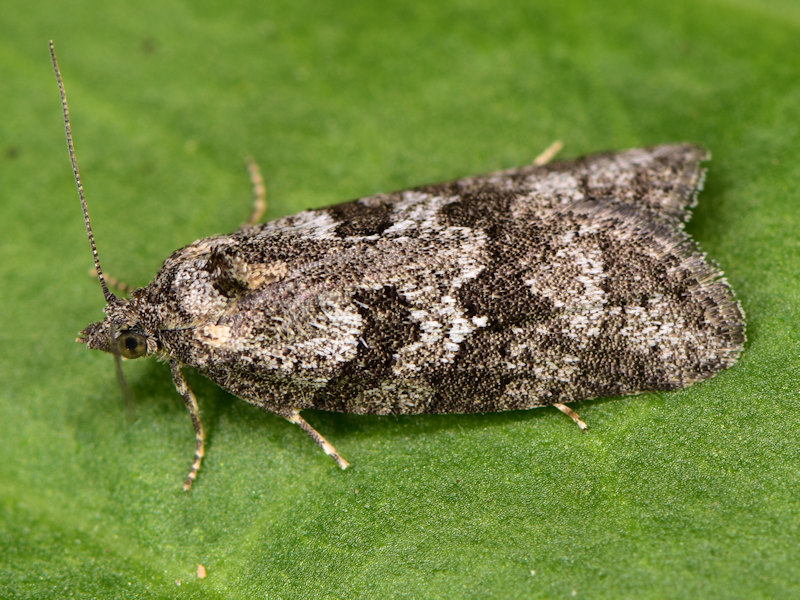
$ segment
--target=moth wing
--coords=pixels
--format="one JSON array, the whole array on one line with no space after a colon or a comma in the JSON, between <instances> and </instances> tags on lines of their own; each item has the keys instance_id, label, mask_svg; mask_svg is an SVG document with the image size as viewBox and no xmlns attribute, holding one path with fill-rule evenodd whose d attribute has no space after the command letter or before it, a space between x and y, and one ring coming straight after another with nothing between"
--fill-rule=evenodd
<instances>
[{"instance_id":1,"label":"moth wing","mask_svg":"<svg viewBox=\"0 0 800 600\"><path fill-rule=\"evenodd\" d=\"M527 167L371 197L291 215L256 228L246 228L221 241L235 252L233 259L207 261L232 274L235 299L207 331L219 362L204 371L233 392L265 401L290 393L293 407L374 413L463 412L503 410L660 389L674 389L712 375L735 361L744 343L743 315L720 271L710 263L681 229L702 181L704 150L686 144L605 154L539 167Z\"/></svg>"},{"instance_id":2,"label":"moth wing","mask_svg":"<svg viewBox=\"0 0 800 600\"><path fill-rule=\"evenodd\" d=\"M555 162L542 166L530 166L506 170L482 176L464 178L447 184L418 188L425 192L477 196L502 190L528 197L531 211L553 209L584 201L598 201L613 205L633 204L647 210L655 219L681 225L690 219L690 210L696 203L697 194L702 188L705 170L700 164L711 157L705 148L689 144L672 144L612 153L599 153L573 160Z\"/></svg>"}]
</instances>

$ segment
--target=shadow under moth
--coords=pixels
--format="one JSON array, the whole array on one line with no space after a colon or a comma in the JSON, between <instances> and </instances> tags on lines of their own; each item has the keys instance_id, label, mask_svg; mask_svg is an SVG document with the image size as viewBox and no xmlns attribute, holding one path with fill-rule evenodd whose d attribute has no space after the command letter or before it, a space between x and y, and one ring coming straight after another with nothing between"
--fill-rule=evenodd
<instances>
[{"instance_id":1,"label":"shadow under moth","mask_svg":"<svg viewBox=\"0 0 800 600\"><path fill-rule=\"evenodd\" d=\"M721 271L709 262L684 230L702 183L707 151L689 144L662 145L545 164L547 156L529 166L364 198L256 224L263 210L263 186L256 168L250 165L258 205L250 221L232 234L206 237L169 255L151 283L120 298L110 292L98 258L72 142L66 96L51 41L51 55L61 93L68 145L97 273L106 301L104 320L89 325L78 338L89 347L129 359L153 355L169 363L175 387L189 409L196 435L195 459L183 488L191 488L204 454L204 435L198 405L181 369L192 367L232 394L301 426L342 468L349 466L332 445L300 416L301 410L314 409L362 414L468 413L514 410L553 405L586 427L566 404L592 398L677 389L710 377L736 362L745 341L743 313Z\"/></svg>"}]
</instances>

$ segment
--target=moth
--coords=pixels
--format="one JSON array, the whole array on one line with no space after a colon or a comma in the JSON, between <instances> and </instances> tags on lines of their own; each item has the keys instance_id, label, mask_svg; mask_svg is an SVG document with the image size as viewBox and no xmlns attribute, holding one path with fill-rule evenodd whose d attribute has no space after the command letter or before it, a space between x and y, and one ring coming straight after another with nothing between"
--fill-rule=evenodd
<instances>
[{"instance_id":1,"label":"moth","mask_svg":"<svg viewBox=\"0 0 800 600\"><path fill-rule=\"evenodd\" d=\"M98 277L106 300L105 318L84 328L78 339L89 347L131 359L152 355L169 363L176 389L189 409L196 436L196 452L184 489L190 489L204 456L204 434L197 401L182 372L190 366L234 395L300 426L343 469L349 465L330 443L301 417L303 409L382 415L506 411L553 405L586 426L567 404L591 398L678 389L710 377L736 362L745 341L743 312L725 278L683 230L702 184L707 150L688 144L664 145L528 166L365 198L256 224L260 211L235 233L204 238L171 253L151 283L120 298L110 292L98 257L74 151L63 84L51 42L51 55L61 94L68 145ZM260 175L252 170L258 205L264 199Z\"/></svg>"}]
</instances>

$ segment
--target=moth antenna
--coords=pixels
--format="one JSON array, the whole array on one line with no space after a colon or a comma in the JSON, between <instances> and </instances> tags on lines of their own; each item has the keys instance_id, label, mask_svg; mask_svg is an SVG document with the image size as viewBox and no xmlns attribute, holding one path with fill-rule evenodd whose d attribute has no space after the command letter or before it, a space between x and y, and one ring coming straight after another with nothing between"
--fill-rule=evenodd
<instances>
[{"instance_id":1,"label":"moth antenna","mask_svg":"<svg viewBox=\"0 0 800 600\"><path fill-rule=\"evenodd\" d=\"M71 132L68 104L62 78L55 53L54 44L52 39L49 43L50 54L60 93L64 118L67 143L74 176L82 207L87 234L90 242L96 272L101 285L103 294L107 303L114 301L117 297L108 288L100 263L99 257L92 229L85 195L81 180Z\"/></svg>"}]
</instances>

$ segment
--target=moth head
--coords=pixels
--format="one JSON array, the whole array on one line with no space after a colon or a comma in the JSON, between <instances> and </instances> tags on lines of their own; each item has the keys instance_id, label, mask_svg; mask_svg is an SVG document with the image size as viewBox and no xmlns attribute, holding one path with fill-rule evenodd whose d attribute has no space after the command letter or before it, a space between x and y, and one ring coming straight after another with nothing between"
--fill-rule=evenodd
<instances>
[{"instance_id":1,"label":"moth head","mask_svg":"<svg viewBox=\"0 0 800 600\"><path fill-rule=\"evenodd\" d=\"M92 323L81 332L75 341L86 344L88 348L104 351L126 359L133 359L152 354L158 350L157 339L142 326L126 299L117 299L106 307L107 317L102 321Z\"/></svg>"},{"instance_id":2,"label":"moth head","mask_svg":"<svg viewBox=\"0 0 800 600\"><path fill-rule=\"evenodd\" d=\"M104 321L91 324L80 333L76 341L86 344L88 348L119 355L124 358L131 359L139 358L148 354L148 337L142 332L132 329L114 330Z\"/></svg>"}]
</instances>

